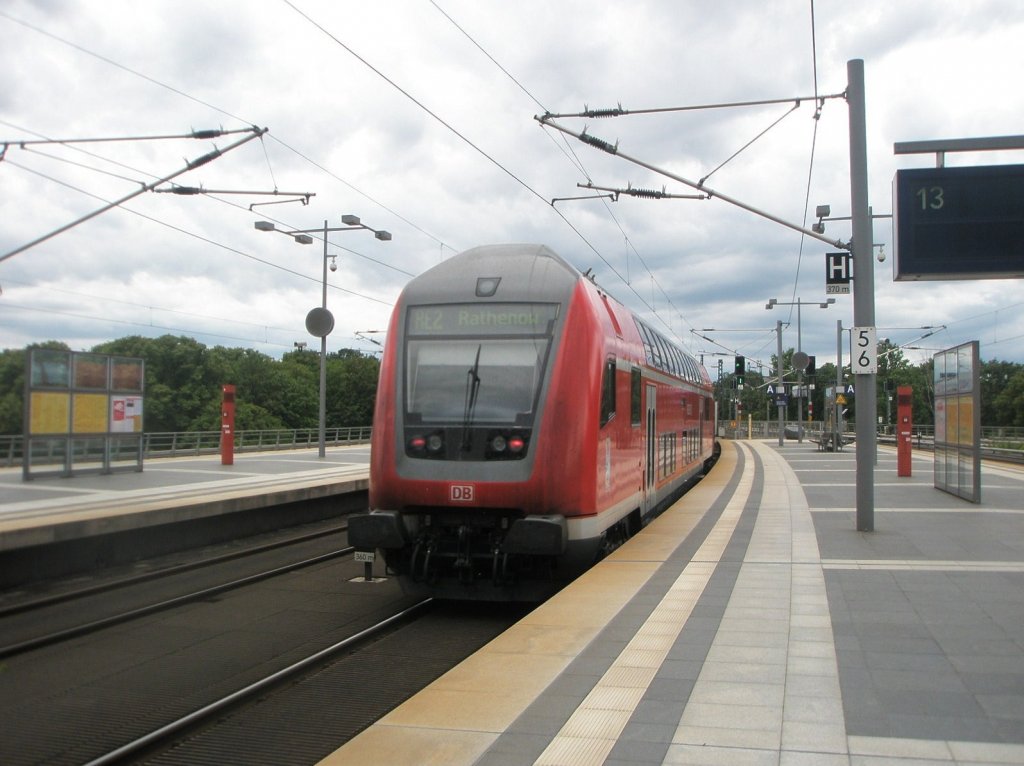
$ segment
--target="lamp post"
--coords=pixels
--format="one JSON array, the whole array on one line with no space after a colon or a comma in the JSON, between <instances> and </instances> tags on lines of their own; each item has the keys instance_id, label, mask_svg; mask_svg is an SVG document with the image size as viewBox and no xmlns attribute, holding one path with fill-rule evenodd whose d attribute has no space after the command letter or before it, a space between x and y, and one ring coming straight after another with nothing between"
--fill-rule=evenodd
<instances>
[{"instance_id":1,"label":"lamp post","mask_svg":"<svg viewBox=\"0 0 1024 766\"><path fill-rule=\"evenodd\" d=\"M313 242L312 233L322 233L323 244L322 305L309 311L306 318L306 327L310 334L321 338L319 381L319 418L318 453L320 458L324 458L326 453L326 379L327 337L334 328L334 318L327 308L327 280L328 258L332 260L331 271L336 269L335 257L328 254L328 234L332 232L349 231L364 229L373 232L376 239L389 242L393 236L385 230L376 230L362 223L358 216L346 214L341 216L343 227L330 227L328 219L324 221L324 225L315 229L287 230L277 229L274 223L267 221L256 221L254 227L261 231L277 231L292 237L297 243L307 245Z\"/></svg>"},{"instance_id":2,"label":"lamp post","mask_svg":"<svg viewBox=\"0 0 1024 766\"><path fill-rule=\"evenodd\" d=\"M798 426L797 430L798 442L802 444L803 426L803 373L809 361L806 355L802 353L801 324L801 306L817 304L821 309L826 309L835 302L835 298L829 298L824 302L811 301L805 302L799 298L792 302L781 302L772 297L764 307L768 310L772 310L777 305L788 305L797 307L798 320L797 325L798 336L797 349L793 362L798 374ZM781 371L782 361L781 356L782 352L780 340L779 353L779 365Z\"/></svg>"}]
</instances>

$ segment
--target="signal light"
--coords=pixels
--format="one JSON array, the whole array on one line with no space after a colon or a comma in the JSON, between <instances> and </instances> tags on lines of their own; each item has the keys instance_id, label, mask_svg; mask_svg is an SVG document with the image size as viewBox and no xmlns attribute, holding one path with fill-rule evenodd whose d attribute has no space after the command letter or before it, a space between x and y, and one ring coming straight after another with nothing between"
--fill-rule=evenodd
<instances>
[{"instance_id":1,"label":"signal light","mask_svg":"<svg viewBox=\"0 0 1024 766\"><path fill-rule=\"evenodd\" d=\"M417 434L412 436L407 439L406 446L407 453L422 458L434 458L443 457L444 445L444 433L439 431L428 434Z\"/></svg>"},{"instance_id":2,"label":"signal light","mask_svg":"<svg viewBox=\"0 0 1024 766\"><path fill-rule=\"evenodd\" d=\"M516 433L492 431L487 437L487 458L501 460L521 457L526 447L526 436Z\"/></svg>"}]
</instances>

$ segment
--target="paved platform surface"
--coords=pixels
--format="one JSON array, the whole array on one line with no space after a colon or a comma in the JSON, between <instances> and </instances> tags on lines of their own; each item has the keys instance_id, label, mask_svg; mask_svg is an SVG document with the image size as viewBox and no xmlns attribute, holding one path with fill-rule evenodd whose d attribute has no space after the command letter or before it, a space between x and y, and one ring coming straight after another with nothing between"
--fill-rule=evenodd
<instances>
[{"instance_id":1,"label":"paved platform surface","mask_svg":"<svg viewBox=\"0 0 1024 766\"><path fill-rule=\"evenodd\" d=\"M811 443L726 442L719 464L699 486L630 542L500 637L326 759L323 763L468 764L487 766L606 764L853 765L1024 764L1024 471L984 465L981 504L972 504L933 489L930 454L915 455L910 478L897 478L895 452L881 449L875 475L875 532L855 531L855 453L819 453Z\"/></svg>"},{"instance_id":2,"label":"paved platform surface","mask_svg":"<svg viewBox=\"0 0 1024 766\"><path fill-rule=\"evenodd\" d=\"M250 452L235 454L233 465L222 465L220 455L154 459L146 461L143 471L23 480L21 469L0 469L0 551L61 540L282 503L365 489L368 485L369 444L328 448L322 460L315 449L272 452Z\"/></svg>"}]
</instances>

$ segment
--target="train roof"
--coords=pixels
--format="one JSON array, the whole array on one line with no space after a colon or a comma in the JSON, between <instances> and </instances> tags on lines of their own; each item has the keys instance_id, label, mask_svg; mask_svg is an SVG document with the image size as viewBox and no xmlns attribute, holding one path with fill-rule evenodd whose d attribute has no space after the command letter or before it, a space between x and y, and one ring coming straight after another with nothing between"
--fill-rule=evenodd
<instances>
[{"instance_id":1,"label":"train roof","mask_svg":"<svg viewBox=\"0 0 1024 766\"><path fill-rule=\"evenodd\" d=\"M614 311L632 320L636 339L642 344L649 365L692 382L710 384L710 379L706 371L693 356L652 327L551 249L541 244L494 244L475 247L456 254L410 281L402 295L405 303L426 304L464 301L467 293L501 302L511 295L518 302L528 295L531 302L565 302L579 281L585 280L609 300L616 304ZM485 292L489 285L494 287L490 293Z\"/></svg>"},{"instance_id":2,"label":"train roof","mask_svg":"<svg viewBox=\"0 0 1024 766\"><path fill-rule=\"evenodd\" d=\"M532 302L564 302L582 275L572 266L548 247L536 244L502 244L480 246L461 252L430 269L409 282L404 292L404 299L417 303L446 302L450 300L463 300L467 294L502 301L504 295L515 295L517 300L522 300L522 296L529 295ZM501 280L489 295L481 293L481 289L497 278Z\"/></svg>"}]
</instances>

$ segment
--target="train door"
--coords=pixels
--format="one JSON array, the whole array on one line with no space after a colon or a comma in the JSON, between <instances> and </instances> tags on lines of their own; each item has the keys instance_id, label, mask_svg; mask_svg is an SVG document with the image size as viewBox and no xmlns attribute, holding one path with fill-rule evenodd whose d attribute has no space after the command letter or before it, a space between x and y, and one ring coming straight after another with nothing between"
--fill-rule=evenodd
<instances>
[{"instance_id":1,"label":"train door","mask_svg":"<svg viewBox=\"0 0 1024 766\"><path fill-rule=\"evenodd\" d=\"M642 514L646 514L654 507L656 499L657 455L657 419L656 415L657 389L655 385L646 385L646 454L644 476L643 505Z\"/></svg>"},{"instance_id":2,"label":"train door","mask_svg":"<svg viewBox=\"0 0 1024 766\"><path fill-rule=\"evenodd\" d=\"M707 398L703 396L698 397L699 409L699 430L696 448L695 452L698 457L704 452L707 434Z\"/></svg>"}]
</instances>

